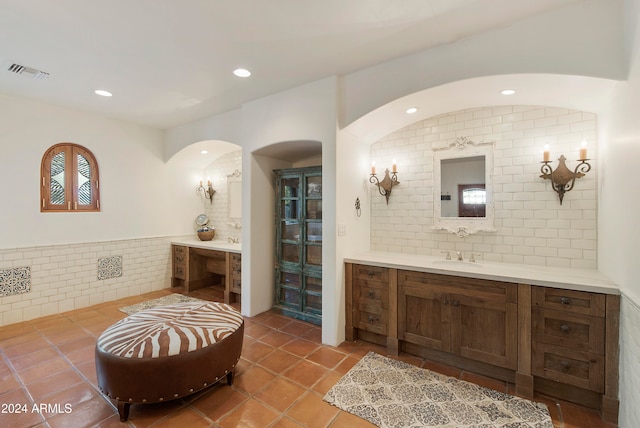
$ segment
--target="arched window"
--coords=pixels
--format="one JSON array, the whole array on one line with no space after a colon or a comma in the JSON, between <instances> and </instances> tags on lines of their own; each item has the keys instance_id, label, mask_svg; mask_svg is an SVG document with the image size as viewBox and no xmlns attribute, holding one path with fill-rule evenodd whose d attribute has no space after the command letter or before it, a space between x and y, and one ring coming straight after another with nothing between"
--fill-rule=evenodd
<instances>
[{"instance_id":1,"label":"arched window","mask_svg":"<svg viewBox=\"0 0 640 428\"><path fill-rule=\"evenodd\" d=\"M79 145L71 143L60 143L49 148L45 153L42 159L41 170L41 212L100 211L99 192L99 180L98 165L93 154L87 149Z\"/></svg>"}]
</instances>

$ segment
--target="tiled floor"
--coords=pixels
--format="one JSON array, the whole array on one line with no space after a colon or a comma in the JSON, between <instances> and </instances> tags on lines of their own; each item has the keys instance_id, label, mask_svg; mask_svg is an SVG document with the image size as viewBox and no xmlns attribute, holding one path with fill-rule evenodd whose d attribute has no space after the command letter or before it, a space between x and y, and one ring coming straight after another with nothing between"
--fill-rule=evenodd
<instances>
[{"instance_id":1,"label":"tiled floor","mask_svg":"<svg viewBox=\"0 0 640 428\"><path fill-rule=\"evenodd\" d=\"M173 427L346 427L353 428L374 426L322 401L324 395L333 384L370 350L385 354L384 348L365 343L344 343L338 347L321 345L321 328L270 312L246 319L245 341L234 385L220 384L187 398L160 404L132 405L128 423L121 423L114 405L102 396L96 386L94 351L96 339L105 328L125 316L118 308L168 294L170 290L156 292L0 328L0 426L5 427ZM595 413L575 405L542 397L535 398L547 404L556 427L607 427ZM512 392L505 383L440 365L404 354L401 359L410 363L507 392ZM190 295L211 300L219 300L217 290L203 290Z\"/></svg>"}]
</instances>

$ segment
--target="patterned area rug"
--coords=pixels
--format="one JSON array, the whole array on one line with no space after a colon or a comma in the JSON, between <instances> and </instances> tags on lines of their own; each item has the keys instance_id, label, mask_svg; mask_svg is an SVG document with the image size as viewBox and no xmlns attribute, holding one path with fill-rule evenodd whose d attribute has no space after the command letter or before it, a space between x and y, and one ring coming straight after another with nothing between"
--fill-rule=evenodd
<instances>
[{"instance_id":1,"label":"patterned area rug","mask_svg":"<svg viewBox=\"0 0 640 428\"><path fill-rule=\"evenodd\" d=\"M175 293L170 295L164 296L160 298L147 301L143 302L133 305L125 307L119 308L120 311L130 315L145 309L177 303L188 302L202 302L203 300Z\"/></svg>"},{"instance_id":2,"label":"patterned area rug","mask_svg":"<svg viewBox=\"0 0 640 428\"><path fill-rule=\"evenodd\" d=\"M380 427L521 427L554 428L546 405L499 392L385 357L370 351L326 393L324 400L339 408L362 418Z\"/></svg>"}]
</instances>

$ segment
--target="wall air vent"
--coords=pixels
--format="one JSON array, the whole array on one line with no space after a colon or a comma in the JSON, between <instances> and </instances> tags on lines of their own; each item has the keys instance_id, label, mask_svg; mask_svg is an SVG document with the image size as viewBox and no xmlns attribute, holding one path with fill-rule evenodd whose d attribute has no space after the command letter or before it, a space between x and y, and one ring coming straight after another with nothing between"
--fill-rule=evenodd
<instances>
[{"instance_id":1,"label":"wall air vent","mask_svg":"<svg viewBox=\"0 0 640 428\"><path fill-rule=\"evenodd\" d=\"M41 80L47 78L50 74L46 72L42 71L29 67L13 63L8 67L8 71L17 74L32 78L37 80Z\"/></svg>"}]
</instances>

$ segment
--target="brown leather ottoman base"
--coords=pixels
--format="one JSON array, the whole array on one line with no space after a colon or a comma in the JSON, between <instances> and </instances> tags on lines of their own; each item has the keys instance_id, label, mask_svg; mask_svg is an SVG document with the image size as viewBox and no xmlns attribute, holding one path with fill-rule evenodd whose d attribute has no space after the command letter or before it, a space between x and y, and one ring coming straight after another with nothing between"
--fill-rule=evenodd
<instances>
[{"instance_id":1,"label":"brown leather ottoman base","mask_svg":"<svg viewBox=\"0 0 640 428\"><path fill-rule=\"evenodd\" d=\"M201 390L226 378L229 385L233 383L234 371L242 350L244 323L241 315L230 306L220 303L208 302L203 306L198 303L184 303L138 312L109 327L99 338L96 348L96 366L98 385L103 393L110 398L116 400L121 421L127 420L130 405L138 403L156 403L181 398Z\"/></svg>"}]
</instances>

